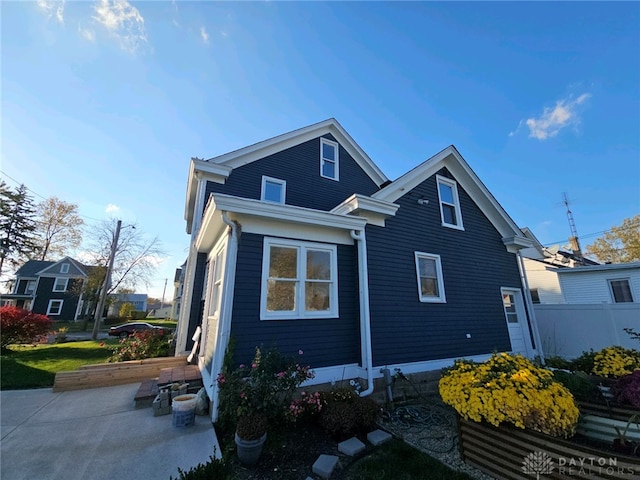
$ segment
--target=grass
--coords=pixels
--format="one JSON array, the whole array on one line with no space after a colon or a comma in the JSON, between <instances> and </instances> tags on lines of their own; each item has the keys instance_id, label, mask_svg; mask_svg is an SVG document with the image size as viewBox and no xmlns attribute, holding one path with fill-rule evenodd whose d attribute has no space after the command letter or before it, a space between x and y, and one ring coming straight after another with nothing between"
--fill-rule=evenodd
<instances>
[{"instance_id":1,"label":"grass","mask_svg":"<svg viewBox=\"0 0 640 480\"><path fill-rule=\"evenodd\" d=\"M455 471L431 457L415 449L398 439L392 439L391 441L376 449L370 454L351 465L342 477L346 480L408 480L420 478L428 478L432 480L467 480L473 478L464 473Z\"/></svg>"},{"instance_id":2,"label":"grass","mask_svg":"<svg viewBox=\"0 0 640 480\"><path fill-rule=\"evenodd\" d=\"M83 341L56 344L28 345L13 345L10 352L0 355L0 390L37 388L53 386L55 374L60 371L74 370L83 365L101 363L106 362L111 355L111 351L105 346L101 346L102 341ZM115 345L119 343L117 339L103 341L105 345Z\"/></svg>"}]
</instances>

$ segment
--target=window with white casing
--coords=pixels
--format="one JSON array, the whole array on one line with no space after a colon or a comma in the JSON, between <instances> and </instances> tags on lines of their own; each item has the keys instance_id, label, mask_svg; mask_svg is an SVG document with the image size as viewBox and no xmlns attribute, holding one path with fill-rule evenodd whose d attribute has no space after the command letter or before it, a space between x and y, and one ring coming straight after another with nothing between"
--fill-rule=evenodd
<instances>
[{"instance_id":1,"label":"window with white casing","mask_svg":"<svg viewBox=\"0 0 640 480\"><path fill-rule=\"evenodd\" d=\"M67 290L68 282L68 278L57 277L55 280L53 288L54 293L55 292L64 292Z\"/></svg>"},{"instance_id":2,"label":"window with white casing","mask_svg":"<svg viewBox=\"0 0 640 480\"><path fill-rule=\"evenodd\" d=\"M69 264L67 263L65 263L61 265L61 273L68 273L69 269Z\"/></svg>"},{"instance_id":3,"label":"window with white casing","mask_svg":"<svg viewBox=\"0 0 640 480\"><path fill-rule=\"evenodd\" d=\"M34 293L36 286L36 280L28 280L25 287L25 294L30 294Z\"/></svg>"},{"instance_id":4,"label":"window with white casing","mask_svg":"<svg viewBox=\"0 0 640 480\"><path fill-rule=\"evenodd\" d=\"M415 258L419 298L421 302L445 303L446 299L442 271L441 260L439 255L420 252L415 252Z\"/></svg>"},{"instance_id":5,"label":"window with white casing","mask_svg":"<svg viewBox=\"0 0 640 480\"><path fill-rule=\"evenodd\" d=\"M51 299L53 300L49 300L46 316L52 315L60 315L61 313L63 304L63 300L57 300Z\"/></svg>"},{"instance_id":6,"label":"window with white casing","mask_svg":"<svg viewBox=\"0 0 640 480\"><path fill-rule=\"evenodd\" d=\"M286 181L279 179L263 176L262 179L261 196L261 200L276 203L284 204L286 199Z\"/></svg>"},{"instance_id":7,"label":"window with white casing","mask_svg":"<svg viewBox=\"0 0 640 480\"><path fill-rule=\"evenodd\" d=\"M339 144L325 138L321 138L320 153L320 173L322 177L335 180L339 180Z\"/></svg>"},{"instance_id":8,"label":"window with white casing","mask_svg":"<svg viewBox=\"0 0 640 480\"><path fill-rule=\"evenodd\" d=\"M463 230L462 218L456 182L445 177L438 175L436 175L438 191L441 217L442 225L452 228Z\"/></svg>"},{"instance_id":9,"label":"window with white casing","mask_svg":"<svg viewBox=\"0 0 640 480\"><path fill-rule=\"evenodd\" d=\"M261 320L280 319L329 318L338 317L337 254L337 247L333 245L269 238L265 238L263 260L261 298Z\"/></svg>"},{"instance_id":10,"label":"window with white casing","mask_svg":"<svg viewBox=\"0 0 640 480\"><path fill-rule=\"evenodd\" d=\"M629 303L634 301L630 285L629 279L612 279L608 281L612 295L614 303Z\"/></svg>"}]
</instances>

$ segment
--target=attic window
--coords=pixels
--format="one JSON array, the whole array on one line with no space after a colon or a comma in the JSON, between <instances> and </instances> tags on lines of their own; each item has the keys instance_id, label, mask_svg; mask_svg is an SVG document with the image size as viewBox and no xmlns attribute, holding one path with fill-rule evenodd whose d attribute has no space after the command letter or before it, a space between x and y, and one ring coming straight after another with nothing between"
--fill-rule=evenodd
<instances>
[{"instance_id":1,"label":"attic window","mask_svg":"<svg viewBox=\"0 0 640 480\"><path fill-rule=\"evenodd\" d=\"M65 263L61 265L61 273L68 273L69 269L69 264L67 263Z\"/></svg>"},{"instance_id":2,"label":"attic window","mask_svg":"<svg viewBox=\"0 0 640 480\"><path fill-rule=\"evenodd\" d=\"M325 138L321 138L320 167L320 173L322 177L337 180L339 179L339 144Z\"/></svg>"},{"instance_id":3,"label":"attic window","mask_svg":"<svg viewBox=\"0 0 640 480\"><path fill-rule=\"evenodd\" d=\"M445 177L438 175L436 176L437 182L441 217L442 225L448 227L463 230L462 218L456 182Z\"/></svg>"},{"instance_id":4,"label":"attic window","mask_svg":"<svg viewBox=\"0 0 640 480\"><path fill-rule=\"evenodd\" d=\"M271 202L283 204L285 203L286 195L286 181L274 178L263 176L262 179L261 200Z\"/></svg>"}]
</instances>

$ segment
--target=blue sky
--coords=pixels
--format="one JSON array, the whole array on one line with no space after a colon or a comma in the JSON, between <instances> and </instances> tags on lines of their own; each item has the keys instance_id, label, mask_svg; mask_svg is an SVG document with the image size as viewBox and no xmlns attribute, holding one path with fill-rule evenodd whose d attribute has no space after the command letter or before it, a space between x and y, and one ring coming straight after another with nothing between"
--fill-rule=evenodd
<instances>
[{"instance_id":1,"label":"blue sky","mask_svg":"<svg viewBox=\"0 0 640 480\"><path fill-rule=\"evenodd\" d=\"M518 225L530 227L544 244L565 243L570 233L561 194L567 191L583 248L605 230L640 211L640 2L546 3L425 3L133 2L104 0L83 2L2 2L1 128L1 177L11 185L21 181L41 197L55 196L78 204L88 226L112 216L136 222L149 236L159 235L167 252L147 293L159 297L165 281L186 258L188 241L183 217L189 157L209 158L334 116L392 180L453 143Z\"/></svg>"}]
</instances>

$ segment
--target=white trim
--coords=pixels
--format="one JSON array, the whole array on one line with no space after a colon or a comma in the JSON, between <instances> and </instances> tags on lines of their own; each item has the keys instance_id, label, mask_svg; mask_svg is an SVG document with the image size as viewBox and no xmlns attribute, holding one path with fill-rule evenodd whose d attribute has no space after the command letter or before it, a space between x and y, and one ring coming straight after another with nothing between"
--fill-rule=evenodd
<instances>
[{"instance_id":1,"label":"white trim","mask_svg":"<svg viewBox=\"0 0 640 480\"><path fill-rule=\"evenodd\" d=\"M35 294L37 285L37 279L28 279L26 281L24 293L26 295L31 295ZM32 281L33 283L33 289L29 290L29 285ZM15 283L19 286L19 281ZM18 292L13 292L16 293Z\"/></svg>"},{"instance_id":2,"label":"white trim","mask_svg":"<svg viewBox=\"0 0 640 480\"><path fill-rule=\"evenodd\" d=\"M631 278L627 277L623 277L621 278L607 278L606 280L608 284L612 302L613 304L617 304L634 303L635 299L633 293L631 282ZM616 302L615 296L611 282L615 282L613 281L617 282L626 281L629 294L631 298L631 302Z\"/></svg>"},{"instance_id":3,"label":"white trim","mask_svg":"<svg viewBox=\"0 0 640 480\"><path fill-rule=\"evenodd\" d=\"M70 264L68 263L63 263L61 266L61 268L60 273L64 274L69 272L69 268Z\"/></svg>"},{"instance_id":4,"label":"white trim","mask_svg":"<svg viewBox=\"0 0 640 480\"><path fill-rule=\"evenodd\" d=\"M314 378L305 381L301 387L304 388L311 386L323 384L330 384L335 385L341 382L357 378L366 378L366 370L355 363L348 364L325 367L313 368Z\"/></svg>"},{"instance_id":5,"label":"white trim","mask_svg":"<svg viewBox=\"0 0 640 480\"><path fill-rule=\"evenodd\" d=\"M436 175L436 186L438 195L441 221L442 226L460 230L464 230L459 197L457 187L457 182L448 178L444 177L440 175ZM445 222L445 217L443 209L443 205L453 207L457 222L453 224ZM453 203L448 202L443 200L440 194L440 184L450 187L452 191Z\"/></svg>"},{"instance_id":6,"label":"white trim","mask_svg":"<svg viewBox=\"0 0 640 480\"><path fill-rule=\"evenodd\" d=\"M261 201L264 201L281 204L286 204L286 181L284 180L271 177L263 175L261 185ZM281 187L280 192L280 197L279 201L270 200L266 198L266 187L267 183L276 184Z\"/></svg>"},{"instance_id":7,"label":"white trim","mask_svg":"<svg viewBox=\"0 0 640 480\"><path fill-rule=\"evenodd\" d=\"M574 274L591 271L623 270L630 269L640 269L640 262L630 262L632 263L614 264L605 264L589 266L582 266L570 268L561 268L556 271L560 275L570 274Z\"/></svg>"},{"instance_id":8,"label":"white trim","mask_svg":"<svg viewBox=\"0 0 640 480\"><path fill-rule=\"evenodd\" d=\"M394 216L400 206L394 203L376 199L371 197L359 194L353 194L347 199L332 209L331 212L336 214L360 216L366 218L368 223L375 225L384 227L386 218Z\"/></svg>"},{"instance_id":9,"label":"white trim","mask_svg":"<svg viewBox=\"0 0 640 480\"><path fill-rule=\"evenodd\" d=\"M61 315L64 302L64 300L60 299L51 299L49 301L46 315L48 316L52 315L57 316ZM56 303L59 302L58 313L52 313L51 311L54 303Z\"/></svg>"},{"instance_id":10,"label":"white trim","mask_svg":"<svg viewBox=\"0 0 640 480\"><path fill-rule=\"evenodd\" d=\"M45 276L50 277L55 276L60 274L56 269L57 266L64 262L67 262L74 266L78 271L79 273L78 275L74 274L70 276L81 276L86 277L87 273L83 265L69 256L67 256L62 259L53 263L34 274L38 277ZM52 272L47 273L50 269Z\"/></svg>"},{"instance_id":11,"label":"white trim","mask_svg":"<svg viewBox=\"0 0 640 480\"><path fill-rule=\"evenodd\" d=\"M337 260L337 245L297 241L266 236L263 240L263 255L261 279L260 320L280 320L303 319L338 318L338 283ZM270 261L270 250L271 246L278 246L297 249L297 259L295 286L295 306L293 311L275 311L271 312L267 310L267 297ZM323 311L312 311L306 310L306 284L307 279L306 272L306 253L309 250L330 252L330 279L325 282L329 284L329 310Z\"/></svg>"},{"instance_id":12,"label":"white trim","mask_svg":"<svg viewBox=\"0 0 640 480\"><path fill-rule=\"evenodd\" d=\"M335 181L339 181L339 144L327 138L321 137L320 140L320 177L330 179ZM323 147L325 144L334 148L335 155L333 161L323 155ZM334 163L334 176L328 176L323 173L323 167L325 163Z\"/></svg>"},{"instance_id":13,"label":"white trim","mask_svg":"<svg viewBox=\"0 0 640 480\"><path fill-rule=\"evenodd\" d=\"M420 302L429 303L446 303L446 298L441 261L440 255L416 251L414 252L415 260L418 294ZM437 280L439 295L437 296L426 296L422 294L421 281L419 262L420 257L421 258L435 261Z\"/></svg>"},{"instance_id":14,"label":"white trim","mask_svg":"<svg viewBox=\"0 0 640 480\"><path fill-rule=\"evenodd\" d=\"M515 287L501 287L500 290L501 300L503 307L504 317L508 331L509 329L509 324L506 311L504 305L503 294L513 294L515 299L517 322L522 332L525 348L525 356L532 359L535 353L531 340L531 333L529 323L524 304L524 299L521 288Z\"/></svg>"},{"instance_id":15,"label":"white trim","mask_svg":"<svg viewBox=\"0 0 640 480\"><path fill-rule=\"evenodd\" d=\"M54 284L52 288L53 293L54 292L65 292L67 291L69 278L61 277L54 277ZM64 282L64 286L62 289L56 288L58 281L59 280L65 281Z\"/></svg>"}]
</instances>

